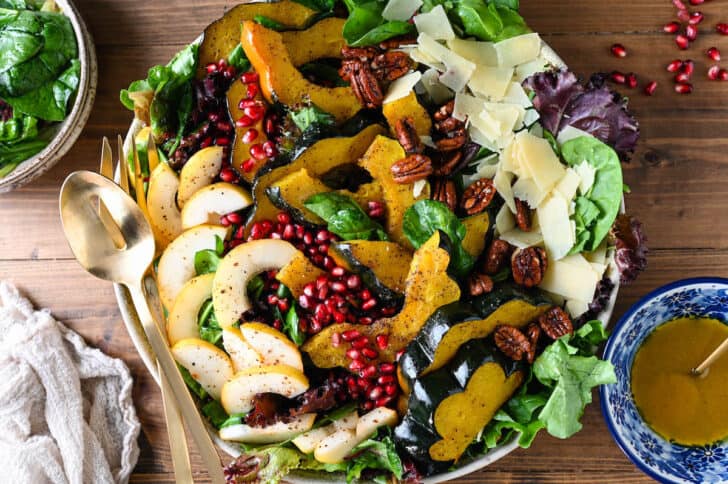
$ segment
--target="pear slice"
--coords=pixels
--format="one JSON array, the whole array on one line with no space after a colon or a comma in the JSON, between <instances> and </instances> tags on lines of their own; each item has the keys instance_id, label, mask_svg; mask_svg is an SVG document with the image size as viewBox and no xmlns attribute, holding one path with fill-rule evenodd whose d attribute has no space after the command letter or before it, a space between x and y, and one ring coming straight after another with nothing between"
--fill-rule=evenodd
<instances>
[{"instance_id":1,"label":"pear slice","mask_svg":"<svg viewBox=\"0 0 728 484\"><path fill-rule=\"evenodd\" d=\"M179 207L183 208L188 200L200 189L211 184L214 179L220 172L222 166L223 156L223 148L220 146L215 146L202 149L193 155L184 165L180 173L180 183L178 191L177 200Z\"/></svg>"},{"instance_id":2,"label":"pear slice","mask_svg":"<svg viewBox=\"0 0 728 484\"><path fill-rule=\"evenodd\" d=\"M171 242L183 231L181 215L176 203L176 197L179 185L179 180L176 173L165 163L161 163L155 168L150 177L147 195L147 204L151 225L160 249L164 249Z\"/></svg>"},{"instance_id":3,"label":"pear slice","mask_svg":"<svg viewBox=\"0 0 728 484\"><path fill-rule=\"evenodd\" d=\"M316 413L309 413L300 415L287 422L279 422L263 427L252 427L245 424L240 424L227 427L220 429L219 435L224 440L241 442L253 444L263 444L276 443L288 440L300 434L309 430L313 425L316 418Z\"/></svg>"},{"instance_id":4,"label":"pear slice","mask_svg":"<svg viewBox=\"0 0 728 484\"><path fill-rule=\"evenodd\" d=\"M170 346L183 339L194 338L199 338L198 317L201 308L204 303L211 298L214 274L210 273L195 277L186 282L177 296L167 319L167 333Z\"/></svg>"},{"instance_id":5,"label":"pear slice","mask_svg":"<svg viewBox=\"0 0 728 484\"><path fill-rule=\"evenodd\" d=\"M199 251L209 249L215 250L216 245L216 236L225 239L229 229L220 226L202 225L185 231L171 243L167 247L161 255L157 269L157 280L161 301L169 311L173 308L175 300L185 283L196 275L194 264L195 254Z\"/></svg>"},{"instance_id":6,"label":"pear slice","mask_svg":"<svg viewBox=\"0 0 728 484\"><path fill-rule=\"evenodd\" d=\"M190 375L215 399L219 401L224 384L234 375L232 363L226 353L210 343L198 338L189 338L177 342L171 349L173 356L178 363L189 371Z\"/></svg>"},{"instance_id":7,"label":"pear slice","mask_svg":"<svg viewBox=\"0 0 728 484\"><path fill-rule=\"evenodd\" d=\"M311 454L322 440L333 432L333 430L330 425L311 430L300 435L293 439L292 442L302 452L306 454Z\"/></svg>"},{"instance_id":8,"label":"pear slice","mask_svg":"<svg viewBox=\"0 0 728 484\"><path fill-rule=\"evenodd\" d=\"M236 212L250 206L253 202L249 192L239 186L224 182L220 182L201 188L186 202L181 213L181 225L185 230L197 225L209 223L218 224L221 216L232 212Z\"/></svg>"},{"instance_id":9,"label":"pear slice","mask_svg":"<svg viewBox=\"0 0 728 484\"><path fill-rule=\"evenodd\" d=\"M357 438L355 431L350 429L340 429L335 431L320 441L314 452L314 456L317 461L328 464L336 464L342 462L355 446L359 444L361 440Z\"/></svg>"},{"instance_id":10,"label":"pear slice","mask_svg":"<svg viewBox=\"0 0 728 484\"><path fill-rule=\"evenodd\" d=\"M223 345L226 351L230 356L236 373L248 368L262 366L264 363L262 356L248 343L242 335L239 329L233 327L223 329Z\"/></svg>"},{"instance_id":11,"label":"pear slice","mask_svg":"<svg viewBox=\"0 0 728 484\"><path fill-rule=\"evenodd\" d=\"M396 411L386 407L378 407L363 415L358 420L356 426L356 432L357 438L364 440L370 437L376 432L378 428L386 425L391 427L396 425L399 419Z\"/></svg>"},{"instance_id":12,"label":"pear slice","mask_svg":"<svg viewBox=\"0 0 728 484\"><path fill-rule=\"evenodd\" d=\"M276 365L281 364L290 366L303 371L303 365L300 352L295 344L284 334L272 327L261 323L252 322L240 325L240 332L249 345L262 357L264 365Z\"/></svg>"},{"instance_id":13,"label":"pear slice","mask_svg":"<svg viewBox=\"0 0 728 484\"><path fill-rule=\"evenodd\" d=\"M279 269L289 263L298 251L293 245L283 240L271 239L265 239L248 242L238 246L229 252L219 264L213 284L213 301L218 321L223 328L228 328L232 326L240 319L241 315L252 307L247 294L247 286L250 279L262 272L272 269Z\"/></svg>"},{"instance_id":14,"label":"pear slice","mask_svg":"<svg viewBox=\"0 0 728 484\"><path fill-rule=\"evenodd\" d=\"M359 419L358 411L354 410L353 411L341 418L334 421L331 425L334 430L339 430L343 429L350 430L355 430Z\"/></svg>"},{"instance_id":15,"label":"pear slice","mask_svg":"<svg viewBox=\"0 0 728 484\"><path fill-rule=\"evenodd\" d=\"M253 409L252 399L258 393L273 393L292 398L305 392L309 386L308 379L300 370L284 365L273 365L246 369L235 374L232 379L225 384L222 389L221 402L228 414L245 413Z\"/></svg>"}]
</instances>

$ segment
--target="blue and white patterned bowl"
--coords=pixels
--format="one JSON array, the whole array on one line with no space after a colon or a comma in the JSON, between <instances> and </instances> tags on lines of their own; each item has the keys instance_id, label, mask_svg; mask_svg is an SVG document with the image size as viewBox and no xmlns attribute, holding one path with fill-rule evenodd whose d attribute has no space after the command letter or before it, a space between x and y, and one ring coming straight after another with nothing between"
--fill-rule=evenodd
<instances>
[{"instance_id":1,"label":"blue and white patterned bowl","mask_svg":"<svg viewBox=\"0 0 728 484\"><path fill-rule=\"evenodd\" d=\"M638 468L656 480L667 483L728 483L728 440L722 442L701 447L686 447L669 442L655 432L644 422L635 405L630 385L631 379L631 370L635 354L646 337L657 327L670 320L683 317L706 317L728 322L728 279L716 278L697 278L679 281L663 286L644 297L627 312L618 323L605 348L604 358L614 364L617 377L617 384L602 386L600 390L601 406L609 429L619 446Z\"/></svg>"}]
</instances>

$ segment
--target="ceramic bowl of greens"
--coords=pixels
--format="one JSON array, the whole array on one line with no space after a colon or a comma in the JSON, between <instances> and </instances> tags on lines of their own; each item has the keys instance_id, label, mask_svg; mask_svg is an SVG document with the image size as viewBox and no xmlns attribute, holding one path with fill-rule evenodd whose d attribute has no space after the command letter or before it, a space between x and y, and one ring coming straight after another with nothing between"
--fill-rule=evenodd
<instances>
[{"instance_id":1,"label":"ceramic bowl of greens","mask_svg":"<svg viewBox=\"0 0 728 484\"><path fill-rule=\"evenodd\" d=\"M92 39L76 7L70 0L21 0L11 2L0 0L0 194L17 188L42 175L66 154L78 138L89 116L95 96L97 80L96 56Z\"/></svg>"}]
</instances>

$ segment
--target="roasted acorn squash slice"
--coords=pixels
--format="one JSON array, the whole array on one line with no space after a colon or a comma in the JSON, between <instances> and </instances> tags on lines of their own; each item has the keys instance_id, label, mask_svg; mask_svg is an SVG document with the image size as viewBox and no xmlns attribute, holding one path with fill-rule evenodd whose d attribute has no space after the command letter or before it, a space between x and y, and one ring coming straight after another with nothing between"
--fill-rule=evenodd
<instances>
[{"instance_id":1,"label":"roasted acorn squash slice","mask_svg":"<svg viewBox=\"0 0 728 484\"><path fill-rule=\"evenodd\" d=\"M320 225L324 223L323 219L305 207L304 202L312 196L317 194L331 191L325 184L318 179L311 176L306 168L302 169L288 175L274 184L266 188L265 192L272 204L281 210L289 213L297 223L307 223Z\"/></svg>"},{"instance_id":2,"label":"roasted acorn squash slice","mask_svg":"<svg viewBox=\"0 0 728 484\"><path fill-rule=\"evenodd\" d=\"M270 103L277 102L290 106L309 101L334 117L339 124L351 118L363 108L350 87L325 88L310 82L300 73L292 62L286 46L280 33L266 28L254 21L244 21L241 44L253 67L260 77L260 85L264 96Z\"/></svg>"},{"instance_id":3,"label":"roasted acorn squash slice","mask_svg":"<svg viewBox=\"0 0 728 484\"><path fill-rule=\"evenodd\" d=\"M349 361L346 356L346 345L331 346L332 333L340 333L352 329L356 329L373 340L377 335L387 335L389 342L388 347L380 352L377 360L391 362L395 360L396 353L405 347L418 333L425 322L437 308L458 300L460 296L459 286L446 272L450 260L449 247L443 234L438 231L416 251L412 259L406 281L404 306L397 315L379 320L370 326L356 325L345 323L330 326L308 340L303 346L303 350L308 353L315 365L321 368L329 368L347 365Z\"/></svg>"},{"instance_id":4,"label":"roasted acorn squash slice","mask_svg":"<svg viewBox=\"0 0 728 484\"><path fill-rule=\"evenodd\" d=\"M341 50L346 45L342 33L345 19L337 18L328 18L320 21L305 30L296 30L281 32L282 39L287 48L292 65L299 66L323 58L341 58Z\"/></svg>"},{"instance_id":5,"label":"roasted acorn squash slice","mask_svg":"<svg viewBox=\"0 0 728 484\"><path fill-rule=\"evenodd\" d=\"M410 343L400 360L401 376L410 381L418 377L435 371L447 364L453 357L461 346L469 340L483 338L491 334L498 325L522 327L535 320L553 305L551 301L538 290L526 290L513 284L502 284L495 287L493 292L477 297L470 301L459 301L438 309L429 319L415 339Z\"/></svg>"},{"instance_id":6,"label":"roasted acorn squash slice","mask_svg":"<svg viewBox=\"0 0 728 484\"><path fill-rule=\"evenodd\" d=\"M437 371L414 380L408 402L407 412L402 421L394 430L394 438L397 445L411 456L427 474L445 470L460 457L476 436L488 423L500 407L509 399L524 380L526 366L521 362L515 362L502 355L489 340L477 339L463 345L449 364Z\"/></svg>"},{"instance_id":7,"label":"roasted acorn squash slice","mask_svg":"<svg viewBox=\"0 0 728 484\"><path fill-rule=\"evenodd\" d=\"M407 96L399 99L390 103L384 104L382 108L383 113L390 127L390 131L392 135L396 136L395 127L398 121L407 117L411 117L414 123L417 134L421 136L430 136L432 127L431 117L425 108L420 104L414 91Z\"/></svg>"},{"instance_id":8,"label":"roasted acorn squash slice","mask_svg":"<svg viewBox=\"0 0 728 484\"><path fill-rule=\"evenodd\" d=\"M297 252L289 262L277 272L276 279L288 288L296 299L303 294L303 287L310 282L315 281L317 277L325 274L324 271L315 266L302 252Z\"/></svg>"},{"instance_id":9,"label":"roasted acorn squash slice","mask_svg":"<svg viewBox=\"0 0 728 484\"><path fill-rule=\"evenodd\" d=\"M463 248L471 255L477 258L484 251L487 239L492 226L492 221L489 212L487 211L468 217L461 220L466 229L466 234L462 243Z\"/></svg>"}]
</instances>

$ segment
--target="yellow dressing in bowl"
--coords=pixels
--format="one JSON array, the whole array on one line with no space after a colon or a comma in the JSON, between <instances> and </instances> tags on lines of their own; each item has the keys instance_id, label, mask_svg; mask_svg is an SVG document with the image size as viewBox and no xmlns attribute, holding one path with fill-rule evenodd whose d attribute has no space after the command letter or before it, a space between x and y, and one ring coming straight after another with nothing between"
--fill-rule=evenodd
<instances>
[{"instance_id":1,"label":"yellow dressing in bowl","mask_svg":"<svg viewBox=\"0 0 728 484\"><path fill-rule=\"evenodd\" d=\"M663 324L649 335L636 354L631 373L631 387L636 405L645 421L658 433L667 439L683 445L705 445L728 437L728 355L721 356L702 376L692 376L690 370L702 362L728 335L728 325L713 319L697 319L681 318Z\"/></svg>"}]
</instances>

